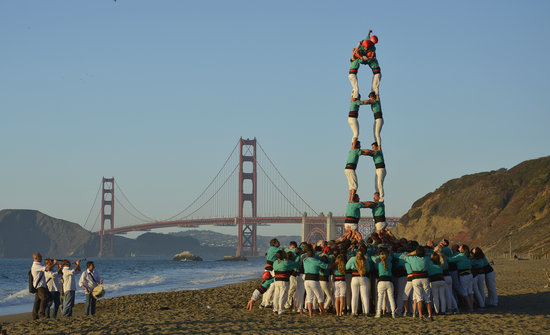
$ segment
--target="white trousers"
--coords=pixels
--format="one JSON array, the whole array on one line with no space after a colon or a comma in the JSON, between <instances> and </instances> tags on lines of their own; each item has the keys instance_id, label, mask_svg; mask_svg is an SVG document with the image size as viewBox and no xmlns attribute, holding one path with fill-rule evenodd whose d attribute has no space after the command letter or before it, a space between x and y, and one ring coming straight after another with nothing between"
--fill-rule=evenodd
<instances>
[{"instance_id":1,"label":"white trousers","mask_svg":"<svg viewBox=\"0 0 550 335\"><path fill-rule=\"evenodd\" d=\"M413 286L412 281L407 281L404 291L404 295L407 300L410 298L412 298L413 288Z\"/></svg>"},{"instance_id":2,"label":"white trousers","mask_svg":"<svg viewBox=\"0 0 550 335\"><path fill-rule=\"evenodd\" d=\"M448 276L444 276L445 280L446 297L447 309L448 310L458 310L458 308L455 297L454 297L452 289L453 281L451 275L446 275Z\"/></svg>"},{"instance_id":3,"label":"white trousers","mask_svg":"<svg viewBox=\"0 0 550 335\"><path fill-rule=\"evenodd\" d=\"M273 285L275 286L273 297L273 310L280 313L283 313L285 309L285 303L287 300L288 295L289 283L288 281L274 281Z\"/></svg>"},{"instance_id":4,"label":"white trousers","mask_svg":"<svg viewBox=\"0 0 550 335\"><path fill-rule=\"evenodd\" d=\"M475 298L478 303L479 307L484 308L485 306L485 274L478 274L473 279L473 289Z\"/></svg>"},{"instance_id":5,"label":"white trousers","mask_svg":"<svg viewBox=\"0 0 550 335\"><path fill-rule=\"evenodd\" d=\"M323 303L324 302L323 295L319 281L309 280L305 280L304 285L306 293L306 303L313 303L314 298L316 298L319 303Z\"/></svg>"},{"instance_id":6,"label":"white trousers","mask_svg":"<svg viewBox=\"0 0 550 335\"><path fill-rule=\"evenodd\" d=\"M355 74L349 74L348 77L352 86L352 98L356 99L359 95L359 91L358 84L357 75Z\"/></svg>"},{"instance_id":7,"label":"white trousers","mask_svg":"<svg viewBox=\"0 0 550 335\"><path fill-rule=\"evenodd\" d=\"M376 93L377 97L379 94L379 89L381 77L381 73L378 73L373 75L372 86L372 91Z\"/></svg>"},{"instance_id":8,"label":"white trousers","mask_svg":"<svg viewBox=\"0 0 550 335\"><path fill-rule=\"evenodd\" d=\"M346 282L344 281L335 281L334 284L334 294L335 298L344 297L346 296Z\"/></svg>"},{"instance_id":9,"label":"white trousers","mask_svg":"<svg viewBox=\"0 0 550 335\"><path fill-rule=\"evenodd\" d=\"M325 298L324 303L324 308L328 310L329 306L333 303L333 296L331 282L329 281L319 281L321 289L324 294Z\"/></svg>"},{"instance_id":10,"label":"white trousers","mask_svg":"<svg viewBox=\"0 0 550 335\"><path fill-rule=\"evenodd\" d=\"M353 133L353 137L358 138L359 134L359 125L358 118L352 117L348 117L348 123Z\"/></svg>"},{"instance_id":11,"label":"white trousers","mask_svg":"<svg viewBox=\"0 0 550 335\"><path fill-rule=\"evenodd\" d=\"M488 295L486 303L491 306L497 306L498 304L498 296L496 288L495 277L495 271L491 271L493 272L486 273L485 276L485 282L487 287L487 291Z\"/></svg>"},{"instance_id":12,"label":"white trousers","mask_svg":"<svg viewBox=\"0 0 550 335\"><path fill-rule=\"evenodd\" d=\"M355 170L351 169L345 169L345 174L348 181L348 184L349 190L357 190L358 186L357 176Z\"/></svg>"},{"instance_id":13,"label":"white trousers","mask_svg":"<svg viewBox=\"0 0 550 335\"><path fill-rule=\"evenodd\" d=\"M345 276L346 288L346 292L349 294L346 294L345 299L346 307L349 312L351 309L351 284L352 274L350 273L346 273Z\"/></svg>"},{"instance_id":14,"label":"white trousers","mask_svg":"<svg viewBox=\"0 0 550 335\"><path fill-rule=\"evenodd\" d=\"M405 276L401 277L394 277L393 280L395 291L396 311L399 315L400 314L404 312L403 304L403 301L408 300L408 298L405 294L405 289L407 282L407 278L408 277Z\"/></svg>"},{"instance_id":15,"label":"white trousers","mask_svg":"<svg viewBox=\"0 0 550 335\"><path fill-rule=\"evenodd\" d=\"M445 313L447 305L446 298L446 284L444 280L439 280L441 281L436 281L430 282L432 297L433 295L433 301L436 314L437 313Z\"/></svg>"},{"instance_id":16,"label":"white trousers","mask_svg":"<svg viewBox=\"0 0 550 335\"><path fill-rule=\"evenodd\" d=\"M292 309L294 305L293 302L295 302L297 280L295 276L290 276L289 281L289 285L288 296L287 300L285 304L285 309Z\"/></svg>"},{"instance_id":17,"label":"white trousers","mask_svg":"<svg viewBox=\"0 0 550 335\"><path fill-rule=\"evenodd\" d=\"M361 298L363 314L367 315L369 312L369 303L370 303L368 294L369 288L369 278L365 277L361 277L357 276L358 277L352 277L351 282L351 311L353 315L357 315L358 311L358 303L359 295Z\"/></svg>"},{"instance_id":18,"label":"white trousers","mask_svg":"<svg viewBox=\"0 0 550 335\"><path fill-rule=\"evenodd\" d=\"M262 299L262 305L265 307L272 305L272 300L275 288L274 286L275 286L273 282L269 287L267 291L263 294Z\"/></svg>"},{"instance_id":19,"label":"white trousers","mask_svg":"<svg viewBox=\"0 0 550 335\"><path fill-rule=\"evenodd\" d=\"M296 300L296 305L297 311L304 309L305 288L304 285L304 275L302 274L297 276L296 277L296 290L295 294Z\"/></svg>"},{"instance_id":20,"label":"white trousers","mask_svg":"<svg viewBox=\"0 0 550 335\"><path fill-rule=\"evenodd\" d=\"M374 120L373 128L374 140L374 141L378 143L378 145L382 145L381 137L380 135L382 127L384 123L384 122L383 118L379 118Z\"/></svg>"},{"instance_id":21,"label":"white trousers","mask_svg":"<svg viewBox=\"0 0 550 335\"><path fill-rule=\"evenodd\" d=\"M376 314L381 314L382 309L382 305L385 301L386 297L388 298L390 305L392 315L396 312L396 306L394 296L394 289L392 281L378 281L377 289L378 295L377 309Z\"/></svg>"},{"instance_id":22,"label":"white trousers","mask_svg":"<svg viewBox=\"0 0 550 335\"><path fill-rule=\"evenodd\" d=\"M473 278L472 274L467 274L469 275L463 275L459 276L460 282L462 287L462 291L461 295L463 296L467 296L471 294L473 294Z\"/></svg>"},{"instance_id":23,"label":"white trousers","mask_svg":"<svg viewBox=\"0 0 550 335\"><path fill-rule=\"evenodd\" d=\"M380 196L380 200L378 201L384 201L384 190L383 185L386 174L386 169L384 168L378 168L376 169L375 182L375 192L379 192Z\"/></svg>"},{"instance_id":24,"label":"white trousers","mask_svg":"<svg viewBox=\"0 0 550 335\"><path fill-rule=\"evenodd\" d=\"M431 295L429 281L427 278L417 278L412 280L413 290L413 299L417 301L418 302L423 301L427 303L431 303Z\"/></svg>"}]
</instances>

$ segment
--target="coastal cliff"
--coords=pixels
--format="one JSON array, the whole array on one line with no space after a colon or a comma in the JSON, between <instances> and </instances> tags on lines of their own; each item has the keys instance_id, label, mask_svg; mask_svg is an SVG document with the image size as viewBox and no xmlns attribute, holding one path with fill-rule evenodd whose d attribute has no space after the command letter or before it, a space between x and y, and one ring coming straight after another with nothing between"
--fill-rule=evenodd
<instances>
[{"instance_id":1,"label":"coastal cliff","mask_svg":"<svg viewBox=\"0 0 550 335\"><path fill-rule=\"evenodd\" d=\"M485 251L496 252L507 252L512 241L512 253L543 252L543 247L550 245L550 156L523 162L508 170L504 169L468 175L446 182L439 188L416 201L400 221L394 232L399 236L417 240L422 243L428 240L437 240L444 237L473 246L483 246Z\"/></svg>"}]
</instances>

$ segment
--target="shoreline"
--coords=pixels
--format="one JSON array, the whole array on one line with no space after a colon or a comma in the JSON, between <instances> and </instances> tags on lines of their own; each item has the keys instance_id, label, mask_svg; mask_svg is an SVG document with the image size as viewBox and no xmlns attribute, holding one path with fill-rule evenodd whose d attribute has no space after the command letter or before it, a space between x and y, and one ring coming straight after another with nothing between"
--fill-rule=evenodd
<instances>
[{"instance_id":1,"label":"shoreline","mask_svg":"<svg viewBox=\"0 0 550 335\"><path fill-rule=\"evenodd\" d=\"M467 313L435 317L433 322L426 322L408 317L375 319L371 317L356 317L346 316L339 318L332 314L323 317L318 315L311 318L293 313L274 315L271 310L259 309L257 303L252 311L246 311L245 306L252 292L259 284L260 280L247 281L206 289L138 294L98 300L96 316L83 316L83 303L76 304L71 318L30 320L30 313L13 314L0 317L0 323L8 334L132 334L140 333L169 334L222 333L226 334L292 332L303 334L331 334L357 331L394 334L399 333L432 333L451 334L459 332L490 333L497 331L504 333L550 333L550 289L543 287L549 282L543 270L550 268L550 260L495 260L499 306L471 314Z\"/></svg>"}]
</instances>

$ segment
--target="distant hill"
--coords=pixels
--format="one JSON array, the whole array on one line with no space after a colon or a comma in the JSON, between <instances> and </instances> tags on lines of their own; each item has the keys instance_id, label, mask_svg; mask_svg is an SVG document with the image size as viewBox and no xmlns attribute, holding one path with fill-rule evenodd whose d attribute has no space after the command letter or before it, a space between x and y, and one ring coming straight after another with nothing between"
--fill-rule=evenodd
<instances>
[{"instance_id":1,"label":"distant hill","mask_svg":"<svg viewBox=\"0 0 550 335\"><path fill-rule=\"evenodd\" d=\"M429 193L414 203L411 208L401 219L394 232L399 236L415 239L420 242L445 237L457 242L467 243L471 246L482 246L486 252L501 253L509 250L510 237L511 233L512 253L526 253L532 249L537 250L550 243L550 156L523 162L508 170L504 169L468 175L447 182L433 192Z\"/></svg>"},{"instance_id":2,"label":"distant hill","mask_svg":"<svg viewBox=\"0 0 550 335\"><path fill-rule=\"evenodd\" d=\"M0 258L21 258L30 257L35 252L41 252L44 256L73 258L82 257L96 257L99 252L99 236L86 230L79 225L71 222L51 217L35 210L19 210L8 209L0 211ZM168 234L146 233L141 235L136 239L131 239L115 235L114 246L114 257L123 257L132 255L141 256L150 256L169 257L186 250L191 251L204 258L220 258L226 255L234 255L236 248L202 246L198 240L189 236L176 236Z\"/></svg>"},{"instance_id":3,"label":"distant hill","mask_svg":"<svg viewBox=\"0 0 550 335\"><path fill-rule=\"evenodd\" d=\"M94 245L98 243L99 239L77 224L62 220L53 218L35 210L2 210L0 213L0 257L9 258L26 257L30 257L34 252L39 251L48 255L58 255L72 257L77 257L92 254L94 250Z\"/></svg>"}]
</instances>

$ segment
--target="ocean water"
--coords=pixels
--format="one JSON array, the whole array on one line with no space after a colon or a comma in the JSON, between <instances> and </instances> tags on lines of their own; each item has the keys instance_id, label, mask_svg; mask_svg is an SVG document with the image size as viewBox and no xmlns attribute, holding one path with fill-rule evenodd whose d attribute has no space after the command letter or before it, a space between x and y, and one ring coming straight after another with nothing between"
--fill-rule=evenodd
<instances>
[{"instance_id":1,"label":"ocean water","mask_svg":"<svg viewBox=\"0 0 550 335\"><path fill-rule=\"evenodd\" d=\"M137 258L88 258L94 262L97 270L104 281L105 297L113 297L133 294L209 288L254 279L261 276L265 262L264 258L252 258L244 262L224 262L216 261L188 262L180 262L169 259ZM0 259L0 315L28 312L32 310L34 295L28 292L28 272L32 264L32 259ZM84 302L85 293L83 289L77 287L75 303Z\"/></svg>"}]
</instances>

